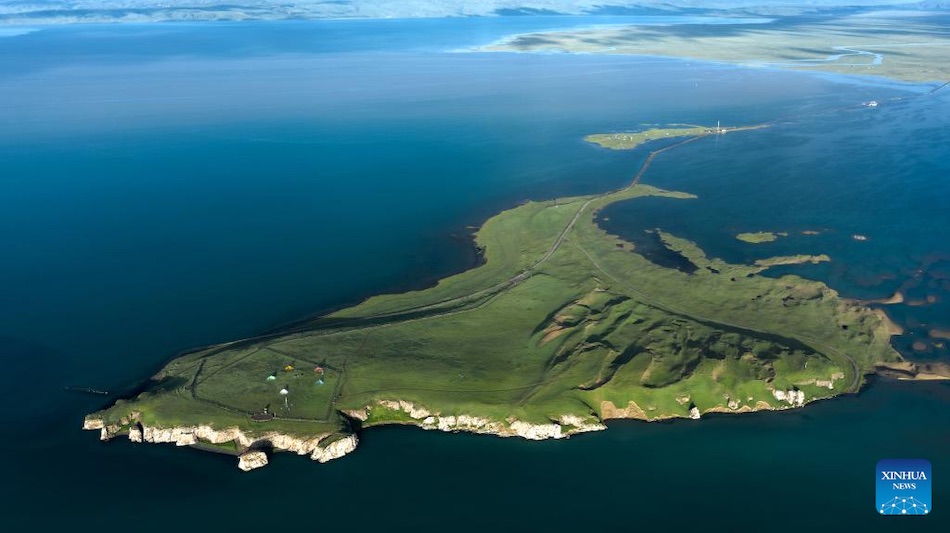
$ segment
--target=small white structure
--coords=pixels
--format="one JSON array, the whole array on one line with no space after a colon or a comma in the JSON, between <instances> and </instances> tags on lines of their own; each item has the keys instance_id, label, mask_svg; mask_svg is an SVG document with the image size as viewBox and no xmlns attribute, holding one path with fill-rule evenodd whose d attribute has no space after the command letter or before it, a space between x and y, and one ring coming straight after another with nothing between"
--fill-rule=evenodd
<instances>
[{"instance_id":1,"label":"small white structure","mask_svg":"<svg viewBox=\"0 0 950 533\"><path fill-rule=\"evenodd\" d=\"M289 390L286 388L282 388L278 393L285 396L289 394Z\"/></svg>"}]
</instances>

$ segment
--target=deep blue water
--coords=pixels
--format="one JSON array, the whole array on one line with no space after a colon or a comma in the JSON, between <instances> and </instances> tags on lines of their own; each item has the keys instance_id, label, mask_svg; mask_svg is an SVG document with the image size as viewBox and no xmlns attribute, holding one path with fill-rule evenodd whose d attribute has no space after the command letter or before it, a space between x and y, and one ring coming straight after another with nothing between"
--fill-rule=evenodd
<instances>
[{"instance_id":1,"label":"deep blue water","mask_svg":"<svg viewBox=\"0 0 950 533\"><path fill-rule=\"evenodd\" d=\"M5 435L0 452L9 459L0 496L8 523L66 527L110 521L151 531L167 527L154 516L195 527L316 527L485 529L691 527L717 520L731 527L785 529L801 518L886 529L872 510L873 463L886 455L929 457L938 476L935 505L949 504L941 473L950 468L950 389L944 384L876 383L859 396L827 402L800 411L663 424L617 423L607 432L546 444L389 427L365 432L359 452L326 466L283 455L262 471L241 475L230 458L168 447L98 442L95 434L78 431L83 415L104 405L102 399L63 391L68 384L118 391L134 386L180 350L257 333L376 293L420 286L472 265L467 228L522 200L601 191L626 183L646 154L599 151L580 140L587 133L628 129L642 123L787 121L768 131L704 140L657 161L644 181L700 194L693 202L642 201L614 207L608 227L621 233L657 225L697 241L714 255L738 261L775 253L830 253L831 266L796 269L847 294L870 298L890 295L925 258L946 253L947 96L924 97L920 87L650 58L441 53L495 39L509 32L581 23L572 19L521 18L492 20L280 23L59 28L0 39L0 344ZM932 261L916 293L938 297L935 305L890 310L918 336L932 324L946 325L946 267ZM731 238L735 231L822 229L822 234L751 248ZM917 526L947 526L938 508ZM871 98L890 103L872 111L856 105ZM818 494L823 503L802 511L802 500Z\"/></svg>"},{"instance_id":2,"label":"deep blue water","mask_svg":"<svg viewBox=\"0 0 950 533\"><path fill-rule=\"evenodd\" d=\"M846 296L864 299L884 299L900 289L907 302L885 308L907 331L894 342L908 357L925 361L950 359L950 351L943 339L930 337L930 331L950 329L950 244L945 233L950 224L946 201L950 196L950 100L939 93L891 101L873 109L854 104L833 113L799 114L790 121L753 134L727 135L682 148L674 157L662 158L651 168L650 182L663 187L686 190L701 196L695 203L655 199L612 206L603 212L609 231L633 235L656 227L687 236L701 245L709 254L738 263L776 255L829 254L831 263L775 269L774 276L792 273L823 280ZM734 238L737 233L749 231L785 232L790 234L771 243L749 245ZM804 235L802 231L817 231L818 235Z\"/></svg>"}]
</instances>

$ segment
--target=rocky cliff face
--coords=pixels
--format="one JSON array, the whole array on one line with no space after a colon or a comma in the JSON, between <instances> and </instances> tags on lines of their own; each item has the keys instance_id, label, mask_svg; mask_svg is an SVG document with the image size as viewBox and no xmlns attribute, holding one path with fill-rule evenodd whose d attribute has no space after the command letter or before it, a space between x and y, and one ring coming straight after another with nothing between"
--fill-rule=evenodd
<instances>
[{"instance_id":1,"label":"rocky cliff face","mask_svg":"<svg viewBox=\"0 0 950 533\"><path fill-rule=\"evenodd\" d=\"M100 439L104 441L126 433L132 442L160 443L172 443L178 446L188 446L204 442L214 444L234 442L238 448L244 450L267 447L277 451L287 451L302 455L309 455L311 459L323 463L343 456L355 450L359 440L354 433L330 442L333 434L328 434L306 437L269 432L258 435L249 435L236 426L219 430L207 425L172 427L157 427L134 423L129 426L114 424L106 424L103 420L89 416L83 423L83 430L100 430ZM250 455L264 452L257 451L243 453L239 458L238 467L245 471L267 465L266 454L262 463L259 455Z\"/></svg>"},{"instance_id":2,"label":"rocky cliff face","mask_svg":"<svg viewBox=\"0 0 950 533\"><path fill-rule=\"evenodd\" d=\"M805 401L805 396L803 391L799 390L790 390L786 391L776 390L772 391L774 397L778 400L787 402L790 406L797 407L804 405Z\"/></svg>"},{"instance_id":3,"label":"rocky cliff face","mask_svg":"<svg viewBox=\"0 0 950 533\"><path fill-rule=\"evenodd\" d=\"M265 466L268 464L268 459L266 453L259 451L252 451L244 453L239 456L238 468L245 472Z\"/></svg>"},{"instance_id":4,"label":"rocky cliff face","mask_svg":"<svg viewBox=\"0 0 950 533\"><path fill-rule=\"evenodd\" d=\"M315 460L322 463L339 458L355 450L358 444L358 438L355 434L351 434L343 438L329 444L325 447L318 447L311 455L311 459Z\"/></svg>"},{"instance_id":5,"label":"rocky cliff face","mask_svg":"<svg viewBox=\"0 0 950 533\"><path fill-rule=\"evenodd\" d=\"M87 417L83 423L83 430L100 430L100 439L105 441L120 435L127 435L131 442L172 443L178 446L190 446L202 443L219 444L234 442L239 452L238 467L245 471L267 466L267 454L261 448L292 452L322 463L339 458L355 450L358 444L358 437L354 434L343 435L329 433L305 437L271 432L252 435L235 426L219 429L206 425L170 427L151 426L140 423L140 413L133 412L119 423L109 424L95 416ZM504 420L496 420L473 415L445 415L405 400L379 400L374 404L345 412L350 418L366 421L378 416L378 423L399 423L398 419L390 421L380 410L402 412L410 417L408 423L425 429L452 432L460 431L509 437L516 436L531 440L560 439L574 434L607 429L600 418L592 415L584 416L565 414L547 423L535 424L509 417ZM793 390L772 390L773 397L789 406L773 406L761 401L754 406L740 405L737 400L729 399L728 405L707 409L703 412L747 412L801 407L806 401L804 391ZM601 403L601 415L602 419L625 418L656 420L672 418L676 416L649 417L645 411L632 401L623 409L608 401ZM685 418L700 419L701 411L692 405Z\"/></svg>"},{"instance_id":6,"label":"rocky cliff face","mask_svg":"<svg viewBox=\"0 0 950 533\"><path fill-rule=\"evenodd\" d=\"M83 430L100 430L100 439L104 441L126 434L132 442L159 443L172 443L178 446L190 446L202 443L218 444L234 442L239 450L246 450L239 455L238 468L247 471L266 466L268 457L260 448L271 448L277 451L286 451L308 456L313 460L323 463L343 456L355 450L358 444L358 436L351 434L338 438L332 433L306 437L269 432L258 435L249 435L237 427L218 429L209 425L161 427L139 423L139 413L134 413L117 424L106 424L102 419L92 416L83 421ZM361 420L368 420L371 410L379 408L403 412L409 415L415 425L427 430L462 431L503 436L517 436L531 440L560 439L578 433L606 429L599 419L568 414L545 424L533 424L510 417L503 421L470 415L444 415L403 400L381 400L375 405L347 412L348 416Z\"/></svg>"},{"instance_id":7,"label":"rocky cliff face","mask_svg":"<svg viewBox=\"0 0 950 533\"><path fill-rule=\"evenodd\" d=\"M498 421L472 415L444 415L403 400L379 400L377 405L386 409L403 412L409 415L415 425L428 430L437 430L450 432L461 431L484 434L492 434L504 437L517 436L531 440L539 440L565 438L573 434L607 429L597 418L572 415L563 415L557 420L547 424L533 424L510 417L503 421ZM363 416L362 420L366 420L372 407L368 407L355 414Z\"/></svg>"}]
</instances>

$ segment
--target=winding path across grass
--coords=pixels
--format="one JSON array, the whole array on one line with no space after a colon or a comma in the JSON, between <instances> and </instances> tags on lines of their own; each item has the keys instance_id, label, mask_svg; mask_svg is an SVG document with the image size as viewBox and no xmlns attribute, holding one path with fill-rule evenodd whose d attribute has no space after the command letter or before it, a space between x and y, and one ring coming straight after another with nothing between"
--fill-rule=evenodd
<instances>
[{"instance_id":1,"label":"winding path across grass","mask_svg":"<svg viewBox=\"0 0 950 533\"><path fill-rule=\"evenodd\" d=\"M588 209L594 202L628 190L639 184L658 155L717 134L713 132L700 134L650 152L630 182L623 187L588 198L577 210L545 253L527 268L490 287L432 303L385 313L338 321L330 319L321 324L305 323L298 327L212 346L203 358L209 357L227 349L256 344L262 341L284 337L288 340L318 335L327 336L345 332L375 329L411 321L432 319L478 309L523 283L534 274L560 250L581 217L589 213ZM854 359L823 343L796 335L790 336L696 315L655 299L626 283L606 270L580 243L574 242L596 269L638 297L645 304L668 313L704 323L710 326L755 335L769 336L791 344L797 343L847 362L851 369L851 379L846 392L855 392L859 389L861 376L860 368ZM497 389L497 391L520 390L532 390L549 383L550 379L511 389ZM192 398L201 400L194 389L200 381L201 367L198 368L191 386ZM482 390L443 390L438 392L493 392ZM391 390L417 390L412 387ZM335 395L329 413L339 396ZM361 391L357 394L383 391ZM341 375L340 386L345 378Z\"/></svg>"}]
</instances>

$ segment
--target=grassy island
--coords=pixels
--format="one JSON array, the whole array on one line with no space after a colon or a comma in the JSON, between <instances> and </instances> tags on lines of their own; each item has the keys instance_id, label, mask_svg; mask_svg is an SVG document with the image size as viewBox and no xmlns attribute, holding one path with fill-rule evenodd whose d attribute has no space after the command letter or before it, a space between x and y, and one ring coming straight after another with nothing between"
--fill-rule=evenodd
<instances>
[{"instance_id":1,"label":"grassy island","mask_svg":"<svg viewBox=\"0 0 950 533\"><path fill-rule=\"evenodd\" d=\"M661 231L663 243L699 267L691 274L655 265L595 224L595 214L607 205L651 196L689 202L693 196L637 183L654 156L676 145L652 153L631 186L603 194L526 203L488 219L475 235L484 251L485 263L424 290L379 296L280 333L204 348L174 359L153 378L144 392L87 417L85 428L101 430L103 440L122 433L134 441L217 444L240 453L251 449L240 465L247 470L267 463L255 449L290 450L323 461L353 450L357 429L383 424L410 424L429 429L458 430L542 439L604 428L603 420L620 417L644 419L698 418L707 413L783 409L857 390L878 364L899 361L881 317L857 303L846 300L821 283L791 276L775 279L757 274L771 264L742 265L710 258L692 242Z\"/></svg>"},{"instance_id":2,"label":"grassy island","mask_svg":"<svg viewBox=\"0 0 950 533\"><path fill-rule=\"evenodd\" d=\"M780 237L784 237L789 234L785 232L773 233L775 232L749 232L747 233L740 233L736 235L736 239L747 243L756 244L772 242L776 241Z\"/></svg>"},{"instance_id":3,"label":"grassy island","mask_svg":"<svg viewBox=\"0 0 950 533\"><path fill-rule=\"evenodd\" d=\"M610 149L623 150L631 149L654 140L693 136L714 133L713 129L694 125L678 125L673 127L663 128L651 128L639 131L589 135L584 138L585 141Z\"/></svg>"},{"instance_id":4,"label":"grassy island","mask_svg":"<svg viewBox=\"0 0 950 533\"><path fill-rule=\"evenodd\" d=\"M683 124L678 124L667 127L650 128L637 131L587 135L584 140L608 149L621 150L629 150L651 141L663 139L671 139L719 134L760 128L765 126L734 127L712 126L703 126Z\"/></svg>"}]
</instances>

